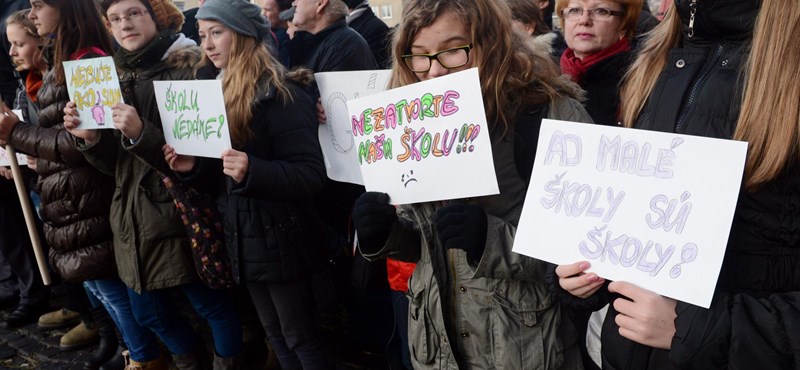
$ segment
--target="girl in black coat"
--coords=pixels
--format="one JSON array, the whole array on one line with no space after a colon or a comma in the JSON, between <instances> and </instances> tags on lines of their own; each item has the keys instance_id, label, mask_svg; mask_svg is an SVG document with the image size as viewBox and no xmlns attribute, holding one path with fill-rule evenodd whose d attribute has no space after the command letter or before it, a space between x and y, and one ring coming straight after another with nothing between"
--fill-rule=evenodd
<instances>
[{"instance_id":1,"label":"girl in black coat","mask_svg":"<svg viewBox=\"0 0 800 370\"><path fill-rule=\"evenodd\" d=\"M318 140L315 102L296 81L302 73L290 77L264 47L262 40L269 35L269 29L257 6L243 0L210 0L196 13L206 62L212 62L220 71L233 148L222 152L222 160L195 158L177 155L172 147L165 146L165 159L175 171L183 174L185 180L199 184L220 183L218 201L223 214L228 252L231 259L235 278L248 289L261 321L283 369L316 369L333 367L326 357L323 342L315 327L313 318L314 306L310 283L313 266L312 256L321 245L316 236L323 230L311 206L312 194L322 188L325 177L324 165Z\"/></svg>"},{"instance_id":2,"label":"girl in black coat","mask_svg":"<svg viewBox=\"0 0 800 370\"><path fill-rule=\"evenodd\" d=\"M744 141L749 142L744 177L715 294L709 309L673 300L619 281L606 286L596 275L583 272L579 264L558 266L559 286L586 303L593 301L602 307L608 292L622 294L623 298L613 299L602 332L603 369L787 369L800 367L800 200L800 88L794 79L800 71L800 47L793 38L800 23L800 9L794 0L734 0L718 1L677 0L660 26L654 30L634 64L622 90L622 117L628 127Z\"/></svg>"}]
</instances>

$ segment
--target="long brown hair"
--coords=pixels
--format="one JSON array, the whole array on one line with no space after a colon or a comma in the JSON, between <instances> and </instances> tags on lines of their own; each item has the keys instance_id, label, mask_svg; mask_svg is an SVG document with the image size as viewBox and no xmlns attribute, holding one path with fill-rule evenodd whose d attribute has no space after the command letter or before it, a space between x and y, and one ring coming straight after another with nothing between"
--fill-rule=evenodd
<instances>
[{"instance_id":1,"label":"long brown hair","mask_svg":"<svg viewBox=\"0 0 800 370\"><path fill-rule=\"evenodd\" d=\"M779 176L788 165L797 161L800 154L800 85L791 77L800 74L800 48L794 38L800 31L800 9L794 0L763 0L755 25L750 55L743 68L744 91L734 139L749 142L748 155L745 167L745 185L748 190L755 190ZM621 90L622 118L626 126L633 127L666 63L670 49L680 45L682 30L680 20L675 7L671 7L661 24L648 35L644 48L628 72Z\"/></svg>"},{"instance_id":2,"label":"long brown hair","mask_svg":"<svg viewBox=\"0 0 800 370\"><path fill-rule=\"evenodd\" d=\"M567 96L574 87L569 81L561 78L557 67L548 55L535 53L521 36L511 29L511 12L504 1L490 0L411 0L404 8L402 19L394 36L392 55L393 64L390 88L408 85L419 81L417 76L407 68L401 56L408 53L419 30L430 25L445 12L453 12L467 25L474 48L470 53L474 66L479 68L484 104L490 127L498 120L505 133L515 115L527 105L548 103L560 97Z\"/></svg>"},{"instance_id":3,"label":"long brown hair","mask_svg":"<svg viewBox=\"0 0 800 370\"><path fill-rule=\"evenodd\" d=\"M258 80L266 79L267 86L275 86L279 98L289 102L292 97L286 85L286 72L282 65L271 55L263 44L255 38L241 34L229 29L232 34L232 42L228 64L225 69L222 82L226 109L228 118L232 142L235 146L240 147L249 141L254 136L250 125L253 117L253 108L259 91ZM204 53L202 64L210 62Z\"/></svg>"},{"instance_id":4,"label":"long brown hair","mask_svg":"<svg viewBox=\"0 0 800 370\"><path fill-rule=\"evenodd\" d=\"M80 50L95 47L110 55L114 52L109 31L104 24L98 4L95 0L42 0L48 5L55 8L59 11L59 22L55 34L55 39L51 41L54 46L54 53L51 67L55 74L55 83L60 84L65 84L65 75L62 62L69 61L74 53Z\"/></svg>"}]
</instances>

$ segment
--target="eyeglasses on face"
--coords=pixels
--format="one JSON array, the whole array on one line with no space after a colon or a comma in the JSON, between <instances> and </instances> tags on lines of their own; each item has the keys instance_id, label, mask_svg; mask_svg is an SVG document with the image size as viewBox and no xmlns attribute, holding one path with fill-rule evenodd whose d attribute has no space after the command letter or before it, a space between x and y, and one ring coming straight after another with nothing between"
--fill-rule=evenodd
<instances>
[{"instance_id":1,"label":"eyeglasses on face","mask_svg":"<svg viewBox=\"0 0 800 370\"><path fill-rule=\"evenodd\" d=\"M615 16L623 16L626 12L613 10L607 8L597 7L598 8L585 9L577 7L570 7L562 10L562 15L564 19L573 21L580 19L583 15L584 11L588 12L589 19L597 20L602 21L609 20Z\"/></svg>"},{"instance_id":2,"label":"eyeglasses on face","mask_svg":"<svg viewBox=\"0 0 800 370\"><path fill-rule=\"evenodd\" d=\"M130 10L123 16L112 15L107 19L113 28L118 28L122 25L122 21L126 20L130 22L133 22L139 19L144 15L148 13L147 9L136 8Z\"/></svg>"},{"instance_id":3,"label":"eyeglasses on face","mask_svg":"<svg viewBox=\"0 0 800 370\"><path fill-rule=\"evenodd\" d=\"M413 72L418 73L423 73L429 71L434 59L438 61L440 65L448 69L457 68L466 65L469 61L469 52L474 47L470 44L448 49L432 54L408 54L400 56L405 62L406 66Z\"/></svg>"}]
</instances>

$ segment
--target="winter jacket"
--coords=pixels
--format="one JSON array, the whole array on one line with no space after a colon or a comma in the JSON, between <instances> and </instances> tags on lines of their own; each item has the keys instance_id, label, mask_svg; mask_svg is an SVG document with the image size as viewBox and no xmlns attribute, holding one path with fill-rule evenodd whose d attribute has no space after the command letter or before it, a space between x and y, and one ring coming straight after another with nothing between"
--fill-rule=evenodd
<instances>
[{"instance_id":1,"label":"winter jacket","mask_svg":"<svg viewBox=\"0 0 800 370\"><path fill-rule=\"evenodd\" d=\"M291 82L287 85L294 101L284 101L273 87L268 88L262 80L259 96L255 102L251 127L253 136L240 150L248 154L249 167L245 179L239 184L223 174L221 160L202 157L192 173L182 176L183 180L191 184L219 184L218 204L222 213L228 252L237 282L285 282L309 277L314 271L322 242L324 229L312 206L312 195L323 187L325 179L325 169L317 134L318 125L315 114L315 102L303 87Z\"/></svg>"},{"instance_id":2,"label":"winter jacket","mask_svg":"<svg viewBox=\"0 0 800 370\"><path fill-rule=\"evenodd\" d=\"M153 42L146 53L126 57L122 48L114 55L124 100L136 109L143 124L141 136L133 141L120 135L118 131L103 130L97 141L88 146L83 142L80 148L85 156L95 167L116 177L116 184L111 211L111 221L116 249L115 255L120 278L130 288L138 292L178 286L196 280L197 276L191 255L190 244L178 212L158 173L171 173L160 148L165 144L162 124L155 97L153 81L166 80L187 80L193 78L193 67L200 59L200 49L191 41L182 37L175 40L173 35L162 34ZM159 43L171 47L167 53L164 47L153 47ZM167 41L160 37L171 37Z\"/></svg>"},{"instance_id":3,"label":"winter jacket","mask_svg":"<svg viewBox=\"0 0 800 370\"><path fill-rule=\"evenodd\" d=\"M372 52L374 57L378 64L379 68L391 68L391 39L389 35L389 28L386 23L379 19L368 4L364 4L360 14L353 18L348 20L348 26L357 32L364 38Z\"/></svg>"},{"instance_id":4,"label":"winter jacket","mask_svg":"<svg viewBox=\"0 0 800 370\"><path fill-rule=\"evenodd\" d=\"M535 152L542 113L540 108L532 108L519 114L510 132L501 137L492 132L492 150L500 194L463 200L468 203L482 207L487 215L487 235L485 249L479 261L468 261L465 251L449 248L444 259L436 258L436 254L444 253L431 218L443 202L433 202L399 206L398 211L399 222L395 223L386 244L374 251L362 245L361 252L368 258L388 257L417 264L409 283L409 345L414 369L582 369L574 330L570 322L562 321L560 307L552 300L544 280L544 273L548 263L511 252L515 232L524 200ZM576 121L592 122L579 103L571 99L561 99L550 106L548 118ZM440 286L441 273L448 274L449 286ZM446 260L450 266L440 265ZM452 303L445 307L444 301Z\"/></svg>"},{"instance_id":5,"label":"winter jacket","mask_svg":"<svg viewBox=\"0 0 800 370\"><path fill-rule=\"evenodd\" d=\"M19 118L26 122L38 124L39 118L39 109L38 102L32 101L27 94L26 87L26 78L30 72L26 71L20 72L15 72L15 76L18 82L18 87L14 101L14 109L22 111L23 116Z\"/></svg>"},{"instance_id":6,"label":"winter jacket","mask_svg":"<svg viewBox=\"0 0 800 370\"><path fill-rule=\"evenodd\" d=\"M292 68L304 67L316 72L370 70L377 69L377 64L367 43L357 32L347 26L346 22L344 18L315 34L302 31L295 32L295 37L286 44L290 54ZM328 243L333 249L352 244L345 239L351 236L348 223L353 205L358 196L365 191L363 186L339 182L327 179L323 190L316 195L316 206L322 219L329 229L330 239ZM318 95L317 90L313 93Z\"/></svg>"},{"instance_id":7,"label":"winter jacket","mask_svg":"<svg viewBox=\"0 0 800 370\"><path fill-rule=\"evenodd\" d=\"M37 95L40 108L38 125L20 121L11 132L10 144L19 151L36 157L38 178L37 190L41 198L41 216L43 220L46 240L50 248L49 257L52 268L66 281L76 282L116 276L113 254L112 234L108 219L110 202L114 187L112 177L103 174L91 166L77 148L76 139L63 128L63 110L70 97L65 84L56 85L54 71L52 68L43 78L43 85ZM99 56L89 52L84 58Z\"/></svg>"},{"instance_id":8,"label":"winter jacket","mask_svg":"<svg viewBox=\"0 0 800 370\"><path fill-rule=\"evenodd\" d=\"M709 310L678 301L675 322L676 331L669 351L650 348L620 337L614 319L616 313L611 306L602 331L603 369L800 369L800 238L800 162L796 157L780 176L756 191L741 190L734 215L725 255L713 300ZM740 77L747 55L753 24L759 8L759 2L740 0L698 2L693 38L688 38L689 0L676 2L684 27L682 45L670 52L667 64L636 123L636 128L727 139L731 139L735 132L742 89Z\"/></svg>"},{"instance_id":9,"label":"winter jacket","mask_svg":"<svg viewBox=\"0 0 800 370\"><path fill-rule=\"evenodd\" d=\"M289 50L292 68L303 67L310 69L314 72L347 71L377 69L377 64L368 44L357 32L347 26L344 18L315 34L304 31L297 31L294 38L289 41L286 45Z\"/></svg>"},{"instance_id":10,"label":"winter jacket","mask_svg":"<svg viewBox=\"0 0 800 370\"><path fill-rule=\"evenodd\" d=\"M614 126L618 126L619 98L619 90L622 79L632 61L633 53L629 52L622 52L613 55L596 63L587 69L580 83L581 87L586 91L586 99L583 105L596 124Z\"/></svg>"}]
</instances>

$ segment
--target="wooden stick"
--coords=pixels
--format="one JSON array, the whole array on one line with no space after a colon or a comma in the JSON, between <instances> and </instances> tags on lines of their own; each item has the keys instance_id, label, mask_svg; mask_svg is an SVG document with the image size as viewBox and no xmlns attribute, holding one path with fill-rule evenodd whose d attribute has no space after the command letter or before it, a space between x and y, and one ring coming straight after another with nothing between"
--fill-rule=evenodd
<instances>
[{"instance_id":1,"label":"wooden stick","mask_svg":"<svg viewBox=\"0 0 800 370\"><path fill-rule=\"evenodd\" d=\"M23 211L26 224L31 241L37 263L42 279L44 285L50 285L51 281L45 257L41 245L41 243L32 212L32 209L24 181L22 171L17 160L16 152L11 145L6 145L6 150L10 161L15 185Z\"/></svg>"}]
</instances>

